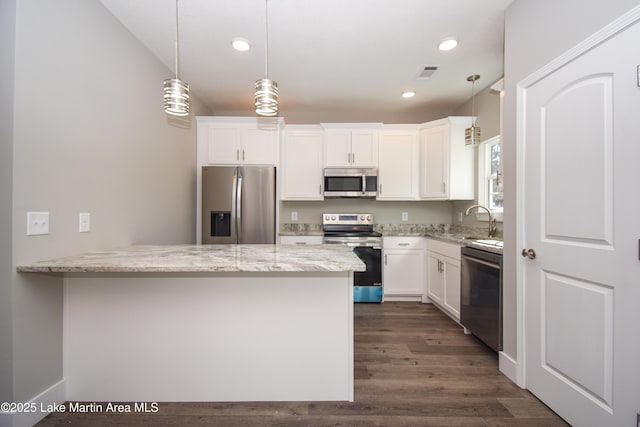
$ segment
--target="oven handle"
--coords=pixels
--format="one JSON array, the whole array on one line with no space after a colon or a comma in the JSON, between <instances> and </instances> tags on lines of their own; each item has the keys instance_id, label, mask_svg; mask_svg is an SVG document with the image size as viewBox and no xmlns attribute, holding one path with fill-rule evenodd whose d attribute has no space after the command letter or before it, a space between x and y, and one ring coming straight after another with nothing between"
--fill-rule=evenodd
<instances>
[{"instance_id":1,"label":"oven handle","mask_svg":"<svg viewBox=\"0 0 640 427\"><path fill-rule=\"evenodd\" d=\"M462 255L462 258L468 260L468 261L477 263L481 264L500 270L500 268L501 268L499 264L492 263L473 257L468 256L466 255Z\"/></svg>"},{"instance_id":2,"label":"oven handle","mask_svg":"<svg viewBox=\"0 0 640 427\"><path fill-rule=\"evenodd\" d=\"M325 240L324 239L323 244L340 244L355 248L358 247L366 247L376 249L382 249L382 247L381 243L370 242L366 243L358 242L359 243L353 242L348 242L332 240Z\"/></svg>"}]
</instances>

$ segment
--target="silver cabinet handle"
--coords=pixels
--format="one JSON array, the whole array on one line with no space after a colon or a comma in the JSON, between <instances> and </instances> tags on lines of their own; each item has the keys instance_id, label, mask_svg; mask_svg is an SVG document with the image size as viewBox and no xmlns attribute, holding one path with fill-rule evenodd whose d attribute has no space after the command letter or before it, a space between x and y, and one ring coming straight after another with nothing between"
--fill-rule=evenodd
<instances>
[{"instance_id":1,"label":"silver cabinet handle","mask_svg":"<svg viewBox=\"0 0 640 427\"><path fill-rule=\"evenodd\" d=\"M352 155L352 163L355 164L355 153L352 152L351 157Z\"/></svg>"},{"instance_id":2,"label":"silver cabinet handle","mask_svg":"<svg viewBox=\"0 0 640 427\"><path fill-rule=\"evenodd\" d=\"M322 184L319 184L319 195L322 195Z\"/></svg>"},{"instance_id":3,"label":"silver cabinet handle","mask_svg":"<svg viewBox=\"0 0 640 427\"><path fill-rule=\"evenodd\" d=\"M385 265L387 265L387 254L385 254Z\"/></svg>"},{"instance_id":4,"label":"silver cabinet handle","mask_svg":"<svg viewBox=\"0 0 640 427\"><path fill-rule=\"evenodd\" d=\"M398 246L408 246L411 244L409 243L398 243Z\"/></svg>"},{"instance_id":5,"label":"silver cabinet handle","mask_svg":"<svg viewBox=\"0 0 640 427\"><path fill-rule=\"evenodd\" d=\"M242 159L244 162L245 158L245 151L243 148L242 153Z\"/></svg>"},{"instance_id":6,"label":"silver cabinet handle","mask_svg":"<svg viewBox=\"0 0 640 427\"><path fill-rule=\"evenodd\" d=\"M528 249L527 251L526 247L524 250L523 248L521 255L524 257L532 260L536 258L536 254L535 250L531 249Z\"/></svg>"},{"instance_id":7,"label":"silver cabinet handle","mask_svg":"<svg viewBox=\"0 0 640 427\"><path fill-rule=\"evenodd\" d=\"M240 160L239 151L241 150L237 149L236 152L236 160L240 161L238 160Z\"/></svg>"}]
</instances>

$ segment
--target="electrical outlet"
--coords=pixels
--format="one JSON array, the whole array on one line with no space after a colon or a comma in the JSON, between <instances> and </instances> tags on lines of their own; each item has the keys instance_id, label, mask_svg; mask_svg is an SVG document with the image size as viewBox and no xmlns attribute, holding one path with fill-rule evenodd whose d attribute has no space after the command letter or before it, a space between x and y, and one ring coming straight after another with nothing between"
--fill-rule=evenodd
<instances>
[{"instance_id":1,"label":"electrical outlet","mask_svg":"<svg viewBox=\"0 0 640 427\"><path fill-rule=\"evenodd\" d=\"M296 211L292 211L291 214L291 220L293 221L297 221L298 219L298 213Z\"/></svg>"},{"instance_id":2,"label":"electrical outlet","mask_svg":"<svg viewBox=\"0 0 640 427\"><path fill-rule=\"evenodd\" d=\"M80 213L79 216L79 232L81 233L85 233L90 232L90 213Z\"/></svg>"},{"instance_id":3,"label":"electrical outlet","mask_svg":"<svg viewBox=\"0 0 640 427\"><path fill-rule=\"evenodd\" d=\"M44 235L49 234L49 212L27 212L27 236L40 235Z\"/></svg>"},{"instance_id":4,"label":"electrical outlet","mask_svg":"<svg viewBox=\"0 0 640 427\"><path fill-rule=\"evenodd\" d=\"M408 221L408 212L402 212L401 217L402 217L402 221Z\"/></svg>"},{"instance_id":5,"label":"electrical outlet","mask_svg":"<svg viewBox=\"0 0 640 427\"><path fill-rule=\"evenodd\" d=\"M458 222L462 223L463 221L463 214L460 210L460 212L458 212Z\"/></svg>"}]
</instances>

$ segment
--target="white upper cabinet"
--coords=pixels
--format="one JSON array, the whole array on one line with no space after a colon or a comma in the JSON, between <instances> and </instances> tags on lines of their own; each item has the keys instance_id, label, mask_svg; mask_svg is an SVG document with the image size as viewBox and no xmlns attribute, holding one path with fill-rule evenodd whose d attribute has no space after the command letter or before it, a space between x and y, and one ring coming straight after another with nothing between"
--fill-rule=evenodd
<instances>
[{"instance_id":1,"label":"white upper cabinet","mask_svg":"<svg viewBox=\"0 0 640 427\"><path fill-rule=\"evenodd\" d=\"M283 134L281 173L281 200L323 200L323 132L320 126L306 125L287 125Z\"/></svg>"},{"instance_id":2,"label":"white upper cabinet","mask_svg":"<svg viewBox=\"0 0 640 427\"><path fill-rule=\"evenodd\" d=\"M276 165L278 157L278 145L280 129L280 119L275 119L267 125L252 117L211 117L197 116L198 155L205 160L205 164L234 165L242 164L251 165Z\"/></svg>"},{"instance_id":3,"label":"white upper cabinet","mask_svg":"<svg viewBox=\"0 0 640 427\"><path fill-rule=\"evenodd\" d=\"M426 200L473 200L475 196L474 188L475 166L475 155L473 146L466 146L464 140L465 128L471 126L471 117L450 117L426 123L420 126L420 198Z\"/></svg>"},{"instance_id":4,"label":"white upper cabinet","mask_svg":"<svg viewBox=\"0 0 640 427\"><path fill-rule=\"evenodd\" d=\"M325 163L325 167L377 167L378 163L378 129L381 124L331 124L325 123L321 125L324 129Z\"/></svg>"},{"instance_id":5,"label":"white upper cabinet","mask_svg":"<svg viewBox=\"0 0 640 427\"><path fill-rule=\"evenodd\" d=\"M418 128L414 125L385 125L379 133L378 193L377 200L418 200Z\"/></svg>"}]
</instances>

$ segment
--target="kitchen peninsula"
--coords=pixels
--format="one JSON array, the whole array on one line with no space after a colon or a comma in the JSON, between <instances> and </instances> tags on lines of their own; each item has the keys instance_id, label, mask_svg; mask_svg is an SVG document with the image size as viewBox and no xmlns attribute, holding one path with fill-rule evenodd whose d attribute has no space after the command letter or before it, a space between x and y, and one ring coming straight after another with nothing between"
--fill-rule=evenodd
<instances>
[{"instance_id":1,"label":"kitchen peninsula","mask_svg":"<svg viewBox=\"0 0 640 427\"><path fill-rule=\"evenodd\" d=\"M98 252L17 266L18 272L33 274L62 274L64 283L64 373L67 401L290 401L353 400L353 271L363 271L366 267L350 249L342 246L216 245L179 245L175 246L135 246L119 250Z\"/></svg>"}]
</instances>

